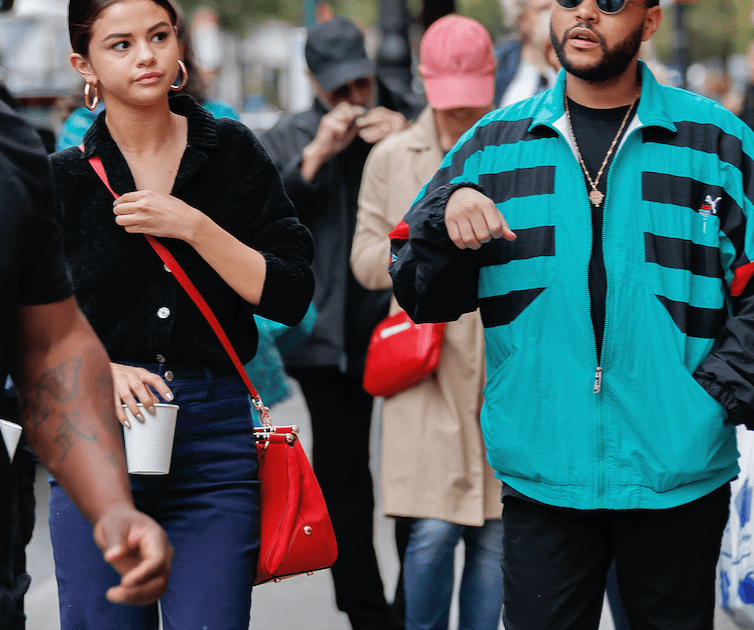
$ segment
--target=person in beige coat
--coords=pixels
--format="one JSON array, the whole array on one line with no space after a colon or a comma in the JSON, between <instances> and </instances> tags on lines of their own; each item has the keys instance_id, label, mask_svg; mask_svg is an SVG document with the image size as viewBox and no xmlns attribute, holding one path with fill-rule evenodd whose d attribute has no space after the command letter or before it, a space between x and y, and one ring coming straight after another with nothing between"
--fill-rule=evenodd
<instances>
[{"instance_id":1,"label":"person in beige coat","mask_svg":"<svg viewBox=\"0 0 754 630\"><path fill-rule=\"evenodd\" d=\"M465 541L466 557L461 588L459 630L496 630L500 618L503 591L500 558L502 545L501 486L487 462L479 421L485 365L482 323L478 312L466 314L446 326L438 369L423 381L383 401L382 480L383 504L386 515L413 518L404 564L406 607L406 630L447 630L454 577L454 550L461 538ZM355 277L364 287L374 290L392 288L388 269L390 250L388 233L398 224L425 182L436 172L444 155L471 125L492 108L495 67L490 36L479 22L452 14L433 23L422 40L420 69L429 103L413 125L386 138L371 151L363 175L351 262ZM390 314L400 309L393 298Z\"/></svg>"}]
</instances>

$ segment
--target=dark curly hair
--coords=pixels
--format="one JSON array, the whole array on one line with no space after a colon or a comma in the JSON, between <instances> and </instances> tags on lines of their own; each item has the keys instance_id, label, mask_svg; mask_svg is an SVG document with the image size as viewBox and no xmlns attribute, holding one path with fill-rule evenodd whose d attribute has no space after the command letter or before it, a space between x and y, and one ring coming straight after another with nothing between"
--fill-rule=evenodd
<instances>
[{"instance_id":1,"label":"dark curly hair","mask_svg":"<svg viewBox=\"0 0 754 630\"><path fill-rule=\"evenodd\" d=\"M121 0L70 0L68 12L68 22L71 45L74 52L87 57L91 36L91 29L93 24L105 8L116 3ZM172 25L176 26L178 22L178 12L170 0L152 0L166 10L171 18Z\"/></svg>"}]
</instances>

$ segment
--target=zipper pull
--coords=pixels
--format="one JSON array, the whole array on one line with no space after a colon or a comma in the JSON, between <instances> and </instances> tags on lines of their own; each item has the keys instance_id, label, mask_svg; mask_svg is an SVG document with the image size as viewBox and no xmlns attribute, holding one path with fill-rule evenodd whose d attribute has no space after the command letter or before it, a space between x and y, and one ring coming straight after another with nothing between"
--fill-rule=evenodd
<instances>
[{"instance_id":1,"label":"zipper pull","mask_svg":"<svg viewBox=\"0 0 754 630\"><path fill-rule=\"evenodd\" d=\"M593 392L596 394L600 393L601 389L602 381L602 375L603 371L602 367L597 367L596 369Z\"/></svg>"}]
</instances>

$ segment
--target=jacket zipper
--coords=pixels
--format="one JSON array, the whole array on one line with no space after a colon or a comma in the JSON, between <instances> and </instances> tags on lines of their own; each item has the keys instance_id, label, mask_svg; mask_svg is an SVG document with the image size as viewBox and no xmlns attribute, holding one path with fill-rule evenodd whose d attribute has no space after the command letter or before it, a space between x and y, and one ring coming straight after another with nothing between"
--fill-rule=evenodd
<instances>
[{"instance_id":1,"label":"jacket zipper","mask_svg":"<svg viewBox=\"0 0 754 630\"><path fill-rule=\"evenodd\" d=\"M605 336L603 330L603 339L601 356L597 355L596 338L593 340L596 363L593 392L597 398L597 438L598 460L598 506L600 509L604 508L604 501L606 482L605 459L605 431L603 413L603 399L601 395L602 390L603 370L602 364L604 357ZM604 226L604 216L603 218L603 228Z\"/></svg>"},{"instance_id":2,"label":"jacket zipper","mask_svg":"<svg viewBox=\"0 0 754 630\"><path fill-rule=\"evenodd\" d=\"M601 509L604 505L605 479L605 463L604 430L602 411L602 398L600 395L597 399L598 415L597 428L598 434L597 438L598 474L598 504ZM602 357L597 352L596 333L590 313L589 318L592 334L593 355L595 362L595 368L593 384L593 392L596 396L601 394L603 377ZM584 188L583 196L591 218L591 202ZM604 242L605 210L607 206L608 194L605 195L603 210L603 232L602 237ZM607 293L606 291L605 304L605 330L607 322ZM589 289L589 270L587 265L587 294L591 296ZM600 354L604 355L605 337L603 328L603 337L602 350ZM593 237L590 235L590 253L594 246ZM609 170L606 190L607 194L609 190L610 172ZM579 168L579 172L581 172L580 164L576 163ZM603 248L603 260L604 258L604 246ZM592 229L589 234L593 234ZM607 279L607 270L605 270L606 275Z\"/></svg>"},{"instance_id":3,"label":"jacket zipper","mask_svg":"<svg viewBox=\"0 0 754 630\"><path fill-rule=\"evenodd\" d=\"M603 379L603 373L607 340L607 333L609 322L609 297L610 275L605 259L606 250L604 245L606 230L608 203L610 199L611 182L613 168L619 157L631 131L628 131L622 140L610 164L607 175L605 195L602 216L602 254L605 272L605 283L604 322L601 353L597 358L597 364L595 373L594 394L599 396L597 400L598 412L598 453L599 471L598 494L598 507L603 510L606 486L605 429L603 410L603 397L601 396ZM595 356L596 354L596 339L595 341Z\"/></svg>"},{"instance_id":4,"label":"jacket zipper","mask_svg":"<svg viewBox=\"0 0 754 630\"><path fill-rule=\"evenodd\" d=\"M602 340L602 347L600 353L597 352L596 333L592 322L594 353L596 365L595 370L593 392L597 397L596 401L597 407L597 439L598 473L598 505L600 509L604 508L604 500L606 484L605 457L605 430L603 412L603 399L601 395L603 378L603 366L606 340L605 333L607 326L607 270L605 266L606 286L604 307L605 316ZM604 261L604 242L605 214L608 197L606 193L602 217L603 229L602 233L603 243L603 263Z\"/></svg>"},{"instance_id":5,"label":"jacket zipper","mask_svg":"<svg viewBox=\"0 0 754 630\"><path fill-rule=\"evenodd\" d=\"M602 367L598 364L595 373L594 387L593 392L598 395L601 391L602 379L603 370Z\"/></svg>"},{"instance_id":6,"label":"jacket zipper","mask_svg":"<svg viewBox=\"0 0 754 630\"><path fill-rule=\"evenodd\" d=\"M597 428L598 486L598 504L600 508L604 507L605 481L605 462L604 427L602 409L602 399L600 395L597 399ZM597 353L596 333L590 313L589 319L592 331L593 354L595 361L595 368L593 386L593 392L596 396L602 393L603 369L602 363L604 355L605 340L604 329L601 353ZM608 197L606 193L603 210L603 243L604 241L605 211ZM605 297L605 330L607 322L607 291ZM586 201L591 217L591 203L587 196ZM589 287L589 271L587 267L587 287ZM595 241L591 240L590 253L594 246ZM608 175L608 186L607 191L609 187L609 172ZM604 246L603 248L603 260L604 258ZM605 270L606 275L607 279L607 270Z\"/></svg>"},{"instance_id":7,"label":"jacket zipper","mask_svg":"<svg viewBox=\"0 0 754 630\"><path fill-rule=\"evenodd\" d=\"M606 289L604 306L605 316L601 353L597 355L596 338L596 333L592 322L594 358L595 356L595 368L593 386L593 393L597 396L598 416L598 504L599 508L604 508L604 501L606 484L605 461L605 433L602 401L603 367L606 342L606 333L608 326L608 301L609 273L605 264ZM627 131L627 133L621 141L618 149L609 167L607 176L606 193L604 200L602 219L603 224L602 235L603 244L602 253L604 263L604 247L606 216L606 212L608 205L612 169L631 131ZM583 193L591 216L591 203L585 191ZM587 287L589 283L589 272L587 268ZM591 248L595 244L591 242Z\"/></svg>"}]
</instances>

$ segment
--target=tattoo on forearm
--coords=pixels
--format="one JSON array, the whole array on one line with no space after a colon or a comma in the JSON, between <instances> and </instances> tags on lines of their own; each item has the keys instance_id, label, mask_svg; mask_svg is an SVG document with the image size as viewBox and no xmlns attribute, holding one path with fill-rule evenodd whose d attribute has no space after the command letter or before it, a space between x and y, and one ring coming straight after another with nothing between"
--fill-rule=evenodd
<instances>
[{"instance_id":1,"label":"tattoo on forearm","mask_svg":"<svg viewBox=\"0 0 754 630\"><path fill-rule=\"evenodd\" d=\"M105 458L111 465L115 470L120 470L120 466L119 464L122 460L122 454L120 457L113 451Z\"/></svg>"},{"instance_id":2,"label":"tattoo on forearm","mask_svg":"<svg viewBox=\"0 0 754 630\"><path fill-rule=\"evenodd\" d=\"M78 441L98 442L96 427L84 425L82 429L82 409L71 409L78 403L77 398L82 397L81 403L92 406L89 411L99 417L106 428L115 435L121 427L115 418L110 372L108 367L102 368L94 378L93 391L89 388L89 396L86 390L88 386L84 384L84 358L75 357L48 371L30 387L24 391L21 400L23 414L35 429L39 429L49 421L56 422L54 442L59 449L58 457L63 460ZM110 461L117 467L114 459Z\"/></svg>"},{"instance_id":3,"label":"tattoo on forearm","mask_svg":"<svg viewBox=\"0 0 754 630\"><path fill-rule=\"evenodd\" d=\"M79 395L79 378L83 361L78 357L69 360L44 374L29 390L22 403L22 412L31 414L31 420L35 428L39 428L53 414L60 403L67 403Z\"/></svg>"},{"instance_id":4,"label":"tattoo on forearm","mask_svg":"<svg viewBox=\"0 0 754 630\"><path fill-rule=\"evenodd\" d=\"M60 459L63 460L74 445L77 438L87 441L93 442L97 442L97 436L93 429L86 433L78 428L81 422L80 418L78 413L67 414L65 412L62 416L63 421L57 428L57 434L54 440L56 444L60 447Z\"/></svg>"}]
</instances>

